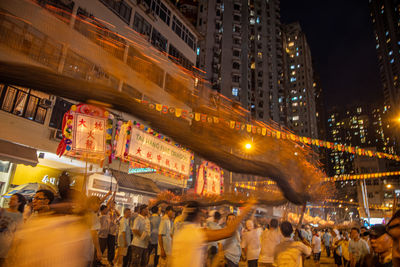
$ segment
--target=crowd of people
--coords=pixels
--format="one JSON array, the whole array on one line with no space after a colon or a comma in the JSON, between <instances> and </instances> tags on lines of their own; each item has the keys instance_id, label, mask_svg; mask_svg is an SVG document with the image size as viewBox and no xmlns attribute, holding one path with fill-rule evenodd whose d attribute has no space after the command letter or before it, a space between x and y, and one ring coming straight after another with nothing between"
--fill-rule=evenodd
<instances>
[{"instance_id":1,"label":"crowd of people","mask_svg":"<svg viewBox=\"0 0 400 267\"><path fill-rule=\"evenodd\" d=\"M315 266L319 266L321 252L325 252L327 257L333 257L336 266L398 266L400 227L400 212L396 213L387 225L374 225L369 230L364 227L347 230L311 228L308 224L297 229L290 222L272 219L265 225L260 225L251 212L255 203L249 203L236 214L222 210L213 210L207 213L197 201L188 202L182 209L164 204L156 206L139 205L132 210L126 206L120 213L115 206L115 193L110 192L102 198L94 196L87 197L78 191L70 190L57 199L50 190L38 190L29 205L22 194L14 194L9 201L8 208L0 210L0 266L124 266L168 266L175 267L196 266L238 266L243 263L249 266L303 266L307 257Z\"/></svg>"}]
</instances>

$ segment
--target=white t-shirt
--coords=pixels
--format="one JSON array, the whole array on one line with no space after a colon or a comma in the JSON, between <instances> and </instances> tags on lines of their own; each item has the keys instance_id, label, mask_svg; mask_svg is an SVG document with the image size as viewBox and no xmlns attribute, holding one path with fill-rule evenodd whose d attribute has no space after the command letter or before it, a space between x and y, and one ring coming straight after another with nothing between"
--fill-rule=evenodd
<instances>
[{"instance_id":1,"label":"white t-shirt","mask_svg":"<svg viewBox=\"0 0 400 267\"><path fill-rule=\"evenodd\" d=\"M204 258L204 254L206 246L206 237L202 229L197 225L188 223L184 223L173 239L172 248L171 267L199 267L203 266Z\"/></svg>"},{"instance_id":2,"label":"white t-shirt","mask_svg":"<svg viewBox=\"0 0 400 267\"><path fill-rule=\"evenodd\" d=\"M261 240L261 250L258 262L263 263L273 263L274 261L274 254L275 248L281 241L283 237L279 230L280 229L267 229L262 233Z\"/></svg>"},{"instance_id":3,"label":"white t-shirt","mask_svg":"<svg viewBox=\"0 0 400 267\"><path fill-rule=\"evenodd\" d=\"M312 239L313 251L313 253L320 253L321 251L321 240L319 236L314 235Z\"/></svg>"},{"instance_id":4,"label":"white t-shirt","mask_svg":"<svg viewBox=\"0 0 400 267\"><path fill-rule=\"evenodd\" d=\"M157 234L162 235L163 245L164 250L167 256L171 255L172 237L171 238L172 230L172 222L168 216L166 215L164 215L159 226L159 230ZM161 247L159 243L158 246L158 255L161 255Z\"/></svg>"},{"instance_id":5,"label":"white t-shirt","mask_svg":"<svg viewBox=\"0 0 400 267\"><path fill-rule=\"evenodd\" d=\"M247 248L247 260L255 260L259 258L261 247L260 241L261 233L260 229L254 229L247 232L244 232L242 238L242 248Z\"/></svg>"}]
</instances>

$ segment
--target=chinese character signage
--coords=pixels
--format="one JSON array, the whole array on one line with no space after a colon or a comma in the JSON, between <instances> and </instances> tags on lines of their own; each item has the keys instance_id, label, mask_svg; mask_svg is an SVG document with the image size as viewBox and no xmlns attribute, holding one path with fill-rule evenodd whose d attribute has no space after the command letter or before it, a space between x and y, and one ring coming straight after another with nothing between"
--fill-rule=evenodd
<instances>
[{"instance_id":1,"label":"chinese character signage","mask_svg":"<svg viewBox=\"0 0 400 267\"><path fill-rule=\"evenodd\" d=\"M61 156L64 154L75 157L84 158L95 161L103 161L107 156L111 162L112 143L111 142L113 129L113 115L100 107L84 104L77 105L73 105L69 111L64 114L62 127L63 137L57 149L57 155Z\"/></svg>"},{"instance_id":2,"label":"chinese character signage","mask_svg":"<svg viewBox=\"0 0 400 267\"><path fill-rule=\"evenodd\" d=\"M97 153L105 153L105 144L106 132L105 130L106 118L94 117L83 114L77 114L74 119L75 119L75 127L76 131L74 133L73 146L76 150Z\"/></svg>"},{"instance_id":3,"label":"chinese character signage","mask_svg":"<svg viewBox=\"0 0 400 267\"><path fill-rule=\"evenodd\" d=\"M158 172L162 172L170 176L188 178L191 170L191 152L170 143L152 134L147 133L136 127L133 127L128 123L121 126L121 130L118 139L116 151L116 156L127 159L130 161L139 162L146 167L148 167L148 171L153 168Z\"/></svg>"},{"instance_id":4,"label":"chinese character signage","mask_svg":"<svg viewBox=\"0 0 400 267\"><path fill-rule=\"evenodd\" d=\"M223 181L223 173L221 169L216 165L210 162L205 161L199 166L197 174L196 184L195 188L195 192L200 195L215 194L219 195L222 191Z\"/></svg>"}]
</instances>

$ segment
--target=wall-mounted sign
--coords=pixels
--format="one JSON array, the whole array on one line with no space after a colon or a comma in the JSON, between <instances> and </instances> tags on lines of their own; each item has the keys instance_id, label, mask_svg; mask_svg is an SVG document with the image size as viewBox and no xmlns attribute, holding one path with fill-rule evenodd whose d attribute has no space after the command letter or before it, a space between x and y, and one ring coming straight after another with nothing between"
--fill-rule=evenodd
<instances>
[{"instance_id":1,"label":"wall-mounted sign","mask_svg":"<svg viewBox=\"0 0 400 267\"><path fill-rule=\"evenodd\" d=\"M129 143L129 148L127 152L124 152L126 147L126 130L129 125L125 124L121 127L121 133L118 139L117 151L116 155L119 157L126 158L131 161L140 162L145 165L146 168L154 169L158 171L161 167L162 171L174 173L182 177L189 177L191 160L191 153L183 149L173 145L141 130L134 127L132 127L130 131L131 137Z\"/></svg>"},{"instance_id":2,"label":"wall-mounted sign","mask_svg":"<svg viewBox=\"0 0 400 267\"><path fill-rule=\"evenodd\" d=\"M196 193L201 195L212 194L217 194L217 195L221 194L223 186L223 172L221 168L210 162L204 161L198 168L195 190Z\"/></svg>"},{"instance_id":3,"label":"wall-mounted sign","mask_svg":"<svg viewBox=\"0 0 400 267\"><path fill-rule=\"evenodd\" d=\"M128 172L130 174L150 173L155 173L156 171L156 169L151 168L139 163L135 162L130 162Z\"/></svg>"}]
</instances>

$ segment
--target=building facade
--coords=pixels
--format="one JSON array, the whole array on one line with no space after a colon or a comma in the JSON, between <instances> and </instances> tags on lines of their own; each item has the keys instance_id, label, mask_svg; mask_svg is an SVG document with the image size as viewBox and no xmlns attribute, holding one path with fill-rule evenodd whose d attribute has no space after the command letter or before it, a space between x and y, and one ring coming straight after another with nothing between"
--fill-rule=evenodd
<instances>
[{"instance_id":1,"label":"building facade","mask_svg":"<svg viewBox=\"0 0 400 267\"><path fill-rule=\"evenodd\" d=\"M272 120L281 124L286 125L286 118L284 114L284 107L283 74L281 40L279 0L264 1L258 0L235 0L231 1L215 0L199 0L198 7L197 29L205 38L199 41L199 68L205 71L206 78L210 83L210 87L228 98L238 102L249 111L248 120L255 119L263 121Z\"/></svg>"},{"instance_id":2,"label":"building facade","mask_svg":"<svg viewBox=\"0 0 400 267\"><path fill-rule=\"evenodd\" d=\"M298 135L314 138L318 138L315 96L315 87L313 67L310 48L309 48L305 34L301 30L300 24L297 22L283 26L283 39L284 61L284 79L287 107L287 121L288 127Z\"/></svg>"},{"instance_id":3,"label":"building facade","mask_svg":"<svg viewBox=\"0 0 400 267\"><path fill-rule=\"evenodd\" d=\"M328 115L328 140L335 143L353 146L363 148L369 148L378 151L388 153L393 153L395 144L393 140L387 133L387 122L384 118L388 111L387 108L372 107L359 105L344 109L333 109ZM355 173L354 163L353 163L355 156L346 152L336 151L332 150L329 155L329 176L345 174L351 174Z\"/></svg>"},{"instance_id":4,"label":"building facade","mask_svg":"<svg viewBox=\"0 0 400 267\"><path fill-rule=\"evenodd\" d=\"M396 0L370 0L369 2L376 43L376 48L378 59L379 68L385 103L385 105L392 107L397 114L400 102L400 80L399 82L400 69L400 1Z\"/></svg>"},{"instance_id":5,"label":"building facade","mask_svg":"<svg viewBox=\"0 0 400 267\"><path fill-rule=\"evenodd\" d=\"M196 30L175 7L167 1L114 1L110 0L74 1L53 0L49 1L30 1L18 0L1 2L0 29L0 52L1 60L43 67L60 74L74 78L104 85L139 99L151 101L189 110L193 103L192 98L196 85L196 79L190 75L182 80L182 67L190 70L196 62L196 47L200 36ZM2 129L0 139L14 144L18 144L35 149L43 158L39 158L39 164L46 166L45 171L64 170L75 170L84 174L85 163L67 158L58 159L55 155L60 138L63 114L76 102L28 88L17 86L0 81L0 118ZM17 168L24 165L7 162L1 162L1 194L7 189L10 177L14 175ZM166 177L146 177L170 187L184 187L186 183ZM138 120L130 115L111 110L120 120ZM122 167L110 166L127 173L129 166L122 163ZM101 171L100 166L89 164L91 172Z\"/></svg>"}]
</instances>

